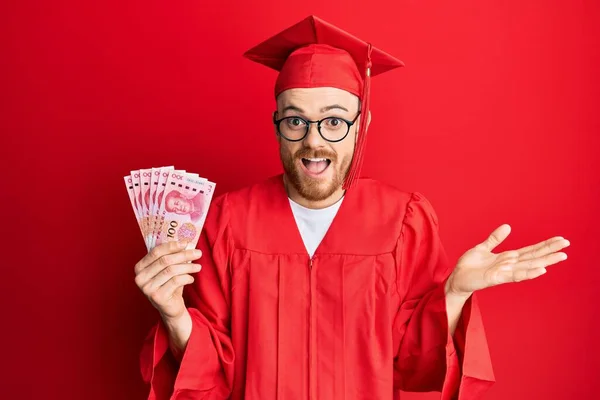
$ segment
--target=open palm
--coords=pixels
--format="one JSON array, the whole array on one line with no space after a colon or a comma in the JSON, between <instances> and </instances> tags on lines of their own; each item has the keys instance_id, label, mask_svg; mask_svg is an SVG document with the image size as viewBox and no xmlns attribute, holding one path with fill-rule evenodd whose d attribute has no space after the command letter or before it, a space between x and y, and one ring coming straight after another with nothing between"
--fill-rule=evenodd
<instances>
[{"instance_id":1,"label":"open palm","mask_svg":"<svg viewBox=\"0 0 600 400\"><path fill-rule=\"evenodd\" d=\"M448 290L456 294L463 294L467 295L475 291L505 283L522 281L536 278L546 273L546 267L565 260L568 255L558 251L570 245L569 241L559 236L516 250L511 250L492 254L492 250L505 240L511 230L510 225L504 224L499 227L483 242L464 253L458 261L455 269L449 278L447 284Z\"/></svg>"}]
</instances>

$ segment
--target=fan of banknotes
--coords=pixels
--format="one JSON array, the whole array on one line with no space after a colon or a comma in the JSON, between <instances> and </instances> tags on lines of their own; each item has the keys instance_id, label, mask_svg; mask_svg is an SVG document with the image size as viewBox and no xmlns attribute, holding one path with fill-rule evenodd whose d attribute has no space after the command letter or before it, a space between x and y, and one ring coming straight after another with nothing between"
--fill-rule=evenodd
<instances>
[{"instance_id":1,"label":"fan of banknotes","mask_svg":"<svg viewBox=\"0 0 600 400\"><path fill-rule=\"evenodd\" d=\"M172 166L136 170L124 178L130 201L148 250L163 243L171 241L186 241L188 249L195 248L205 221L215 188L215 184L196 174L176 169Z\"/></svg>"}]
</instances>

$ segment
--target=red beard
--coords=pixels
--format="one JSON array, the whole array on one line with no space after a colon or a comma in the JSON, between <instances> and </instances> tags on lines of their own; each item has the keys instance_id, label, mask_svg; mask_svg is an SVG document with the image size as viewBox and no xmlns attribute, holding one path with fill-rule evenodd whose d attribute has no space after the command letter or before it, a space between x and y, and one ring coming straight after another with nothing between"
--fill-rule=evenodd
<instances>
[{"instance_id":1,"label":"red beard","mask_svg":"<svg viewBox=\"0 0 600 400\"><path fill-rule=\"evenodd\" d=\"M341 187L348 171L351 159L343 159L338 165L338 158L335 152L322 149L316 150L305 147L299 150L292 156L284 152L282 147L280 147L280 156L287 178L301 196L310 201L319 201L327 199ZM303 158L325 158L329 160L331 164L326 168L334 168L333 179L327 180L319 179L308 176L300 170L300 164Z\"/></svg>"}]
</instances>

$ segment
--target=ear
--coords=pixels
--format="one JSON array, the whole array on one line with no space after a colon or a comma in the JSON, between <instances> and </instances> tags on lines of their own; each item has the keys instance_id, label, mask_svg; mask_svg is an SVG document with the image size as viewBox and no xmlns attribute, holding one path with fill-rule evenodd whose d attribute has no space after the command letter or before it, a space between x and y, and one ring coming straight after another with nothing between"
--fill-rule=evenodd
<instances>
[{"instance_id":1,"label":"ear","mask_svg":"<svg viewBox=\"0 0 600 400\"><path fill-rule=\"evenodd\" d=\"M280 135L278 134L276 125L273 122L273 125L274 133L278 143L280 143L281 139ZM274 111L272 114L272 121L275 121L277 117L277 111Z\"/></svg>"},{"instance_id":2,"label":"ear","mask_svg":"<svg viewBox=\"0 0 600 400\"><path fill-rule=\"evenodd\" d=\"M370 125L371 119L371 112L369 109L369 111L366 124L366 129L367 131ZM360 126L358 121L357 125L357 129L356 130L357 134L355 136L355 145L358 138L358 133ZM360 122L360 119L359 120Z\"/></svg>"}]
</instances>

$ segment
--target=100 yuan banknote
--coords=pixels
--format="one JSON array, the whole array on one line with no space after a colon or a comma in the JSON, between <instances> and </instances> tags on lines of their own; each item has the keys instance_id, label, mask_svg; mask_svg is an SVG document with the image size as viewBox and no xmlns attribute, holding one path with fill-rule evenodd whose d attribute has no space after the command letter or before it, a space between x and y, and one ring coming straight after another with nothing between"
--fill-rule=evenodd
<instances>
[{"instance_id":1,"label":"100 yuan banknote","mask_svg":"<svg viewBox=\"0 0 600 400\"><path fill-rule=\"evenodd\" d=\"M194 174L187 174L176 170L170 172L160 204L159 219L156 229L155 244L157 246L168 241L183 241L188 242L188 249L195 248L205 221L216 184Z\"/></svg>"},{"instance_id":2,"label":"100 yuan banknote","mask_svg":"<svg viewBox=\"0 0 600 400\"><path fill-rule=\"evenodd\" d=\"M155 245L156 227L158 219L158 212L164 189L169 173L175 168L172 166L163 166L165 167L152 168L152 174L150 194L150 221L151 239L149 244L152 249Z\"/></svg>"},{"instance_id":3,"label":"100 yuan banknote","mask_svg":"<svg viewBox=\"0 0 600 400\"><path fill-rule=\"evenodd\" d=\"M144 209L142 203L141 175L141 170L135 170L131 172L131 176L133 183L135 208L138 216L140 225L144 239L147 248L149 248L146 239L149 229L145 215Z\"/></svg>"},{"instance_id":4,"label":"100 yuan banknote","mask_svg":"<svg viewBox=\"0 0 600 400\"><path fill-rule=\"evenodd\" d=\"M159 214L160 206L162 202L162 198L165 190L168 179L170 175L175 169L171 166L167 167L160 167L160 174L158 178L156 191L152 197L152 215L153 217L151 223L152 235L152 239L150 245L151 249L156 246L156 237L159 230L160 217ZM180 173L184 174L186 172L180 169Z\"/></svg>"},{"instance_id":5,"label":"100 yuan banknote","mask_svg":"<svg viewBox=\"0 0 600 400\"><path fill-rule=\"evenodd\" d=\"M147 248L150 248L150 244L152 237L152 233L150 221L151 220L150 209L150 192L151 173L151 169L140 169L140 201L143 214L142 217L142 223L146 228L144 240L146 244Z\"/></svg>"},{"instance_id":6,"label":"100 yuan banknote","mask_svg":"<svg viewBox=\"0 0 600 400\"><path fill-rule=\"evenodd\" d=\"M124 177L124 179L126 187L129 197L131 205L133 210L141 232L142 232L142 236L144 234L141 223L141 217L139 214L138 209L136 204L133 179L130 175Z\"/></svg>"}]
</instances>

